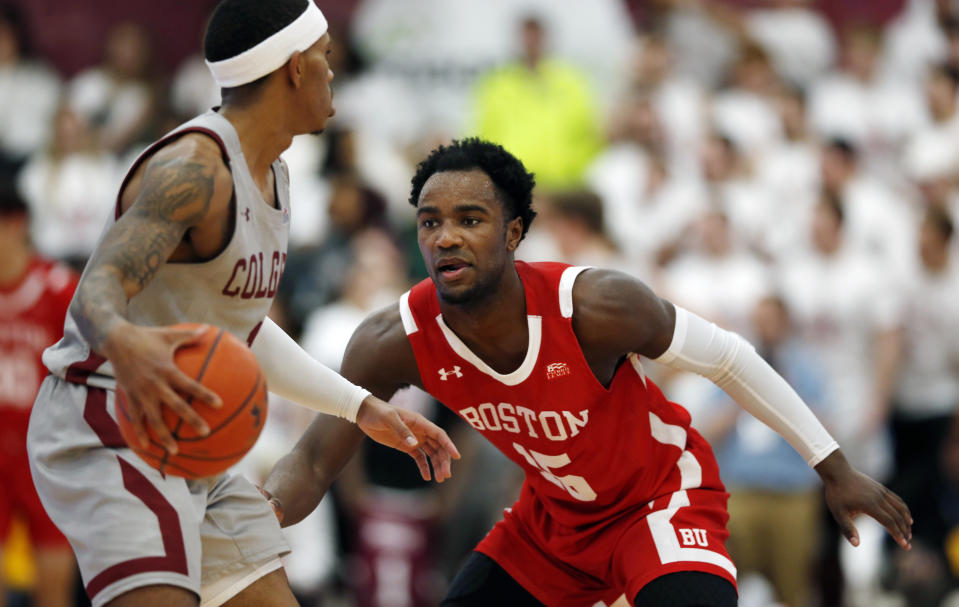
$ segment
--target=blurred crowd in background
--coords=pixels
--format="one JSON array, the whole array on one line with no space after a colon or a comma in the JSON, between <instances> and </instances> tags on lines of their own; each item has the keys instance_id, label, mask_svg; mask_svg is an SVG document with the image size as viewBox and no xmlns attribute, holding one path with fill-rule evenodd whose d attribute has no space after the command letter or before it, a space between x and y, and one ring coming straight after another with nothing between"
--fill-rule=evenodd
<instances>
[{"instance_id":1,"label":"blurred crowd in background","mask_svg":"<svg viewBox=\"0 0 959 607\"><path fill-rule=\"evenodd\" d=\"M822 503L816 475L776 434L735 407L711 382L649 366L669 397L687 407L716 451L730 498L730 550L739 567L742 606L948 605L959 570L959 309L959 247L954 232L959 213L959 1L858 2L799 0L714 1L700 0L315 0L331 19L336 116L322 135L297 138L284 156L290 167L293 207L290 255L273 315L316 358L336 369L351 332L366 314L393 301L426 273L417 250L409 184L415 165L437 144L475 134L502 144L537 174L536 219L518 257L615 268L640 278L663 296L747 337L815 409L856 466L890 485L910 505L915 519L913 551L897 550L869 521L860 521L861 547L843 544ZM0 179L14 183L30 208L32 242L39 252L81 269L110 213L127 166L147 144L177 124L217 104L219 94L190 35L216 2L169 10L165 24L188 12L193 20L175 39L148 20L117 20L96 40L98 63L77 66L63 46L45 56L34 43L54 2L3 4L0 13ZM292 535L288 574L305 604L411 607L435 605L462 558L515 497L521 473L442 407L417 391L395 397L443 422L464 453L451 482L438 486L419 482L412 463L369 442L337 483L334 495ZM277 401L267 431L243 470L258 479L290 448L313 414ZM31 584L29 567L7 559L7 575L23 587ZM172 66L156 60L173 46L185 51Z\"/></svg>"}]
</instances>

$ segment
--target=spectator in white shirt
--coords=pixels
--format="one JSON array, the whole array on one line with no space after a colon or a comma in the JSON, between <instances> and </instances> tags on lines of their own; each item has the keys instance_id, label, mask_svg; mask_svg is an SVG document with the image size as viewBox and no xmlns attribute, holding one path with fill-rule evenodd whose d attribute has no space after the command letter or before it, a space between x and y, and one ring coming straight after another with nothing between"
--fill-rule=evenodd
<instances>
[{"instance_id":1,"label":"spectator in white shirt","mask_svg":"<svg viewBox=\"0 0 959 607\"><path fill-rule=\"evenodd\" d=\"M638 268L651 269L659 264L667 249L675 247L684 230L702 210L705 194L698 180L686 179L676 175L679 169L668 162L664 148L666 138L655 100L648 89L637 84L622 100L613 119L610 144L593 162L587 172L587 183L603 200L606 231L621 252Z\"/></svg>"},{"instance_id":2,"label":"spectator in white shirt","mask_svg":"<svg viewBox=\"0 0 959 607\"><path fill-rule=\"evenodd\" d=\"M80 270L94 247L114 205L120 176L115 158L97 145L85 121L64 104L54 117L52 143L45 149L31 156L18 175L18 187L29 205L33 219L31 223L32 240L39 252L47 256L67 261Z\"/></svg>"},{"instance_id":3,"label":"spectator in white shirt","mask_svg":"<svg viewBox=\"0 0 959 607\"><path fill-rule=\"evenodd\" d=\"M889 449L884 443L882 412L887 409L892 373L888 346L896 326L898 312L890 292L891 286L884 276L889 274L889 268L876 258L869 256L849 241L843 204L826 193L815 206L811 232L811 248L804 253L792 255L777 268L784 298L793 311L801 337L816 353L827 372L828 387L825 401L830 407L822 413L838 439L849 446L852 458L875 475L884 476L889 470Z\"/></svg>"},{"instance_id":4,"label":"spectator in white shirt","mask_svg":"<svg viewBox=\"0 0 959 607\"><path fill-rule=\"evenodd\" d=\"M914 219L905 200L896 196L888 187L861 168L860 154L858 148L848 140L837 138L825 142L821 149L820 164L822 183L825 190L840 201L845 215L844 229L845 239L852 246L858 248L875 257L877 262L897 271L905 270L904 261L910 259L914 241L913 225Z\"/></svg>"},{"instance_id":5,"label":"spectator in white shirt","mask_svg":"<svg viewBox=\"0 0 959 607\"><path fill-rule=\"evenodd\" d=\"M846 237L843 207L837 198L826 193L816 205L812 225L810 250L790 256L777 269L784 298L794 314L800 338L812 351L826 373L826 388L821 416L836 438L850 449L849 457L878 477L887 477L891 466L891 447L883 414L888 410L895 360L898 308L891 292L890 270L879 259L866 255ZM881 528L857 518L859 529L869 537L853 550L841 545L838 529L834 528L829 540L823 544L824 557L838 573L851 605L859 605L877 587L882 555Z\"/></svg>"},{"instance_id":6,"label":"spectator in white shirt","mask_svg":"<svg viewBox=\"0 0 959 607\"><path fill-rule=\"evenodd\" d=\"M900 13L885 27L882 57L882 69L884 77L912 86L918 85L925 77L928 66L944 60L948 51L948 42L942 26L943 21L949 18L949 0L906 0Z\"/></svg>"},{"instance_id":7,"label":"spectator in white shirt","mask_svg":"<svg viewBox=\"0 0 959 607\"><path fill-rule=\"evenodd\" d=\"M189 119L204 112L220 103L220 90L213 78L202 56L196 53L183 60L178 67L171 83L169 104L175 115L185 120Z\"/></svg>"},{"instance_id":8,"label":"spectator in white shirt","mask_svg":"<svg viewBox=\"0 0 959 607\"><path fill-rule=\"evenodd\" d=\"M659 120L665 141L667 157L673 171L695 170L695 155L689 152L695 150L707 129L705 91L697 81L681 73L675 66L675 53L668 38L658 33L654 32L638 38L628 76L629 89L619 95L628 102L637 87L649 98L652 108Z\"/></svg>"},{"instance_id":9,"label":"spectator in white shirt","mask_svg":"<svg viewBox=\"0 0 959 607\"><path fill-rule=\"evenodd\" d=\"M696 223L697 246L678 258L666 267L663 289L671 300L725 327L748 335L752 329L751 314L759 298L768 292L767 270L755 257L743 248L724 213L714 210L702 215Z\"/></svg>"},{"instance_id":10,"label":"spectator in white shirt","mask_svg":"<svg viewBox=\"0 0 959 607\"><path fill-rule=\"evenodd\" d=\"M918 251L918 267L900 286L904 302L902 316L902 350L897 369L892 418L895 466L890 484L908 503L915 519L912 551L895 555L895 586L904 596L908 605L918 607L934 607L940 605L949 587L948 561L944 539L951 529L943 515L944 491L948 483L941 455L954 428L953 421L959 408L959 314L955 304L959 296L959 272L950 243L954 230L952 221L942 209L934 207L928 210L921 224Z\"/></svg>"},{"instance_id":11,"label":"spectator in white shirt","mask_svg":"<svg viewBox=\"0 0 959 607\"><path fill-rule=\"evenodd\" d=\"M20 11L12 5L0 5L0 173L12 175L26 158L48 143L53 116L59 101L61 86L60 78L44 64L31 56L26 24Z\"/></svg>"},{"instance_id":12,"label":"spectator in white shirt","mask_svg":"<svg viewBox=\"0 0 959 607\"><path fill-rule=\"evenodd\" d=\"M880 33L876 29L862 26L847 30L842 38L841 68L818 80L811 88L809 106L811 124L818 133L825 137L839 137L849 140L862 150L863 159L871 166L877 166L884 170L893 165L900 146L907 135L923 125L925 118L924 102L918 86L883 79L880 67Z\"/></svg>"},{"instance_id":13,"label":"spectator in white shirt","mask_svg":"<svg viewBox=\"0 0 959 607\"><path fill-rule=\"evenodd\" d=\"M781 137L781 125L773 102L774 96L780 85L779 77L773 69L766 52L759 46L753 43L748 43L742 46L739 56L732 68L729 86L717 93L713 101L710 114L716 129L727 135L748 158L755 158L762 154Z\"/></svg>"},{"instance_id":14,"label":"spectator in white shirt","mask_svg":"<svg viewBox=\"0 0 959 607\"><path fill-rule=\"evenodd\" d=\"M835 60L836 44L831 26L820 12L810 9L810 0L767 0L758 7L748 12L745 17L745 25L749 35L762 46L771 57L777 72L792 85L802 87L808 86L831 66Z\"/></svg>"},{"instance_id":15,"label":"spectator in white shirt","mask_svg":"<svg viewBox=\"0 0 959 607\"><path fill-rule=\"evenodd\" d=\"M703 143L701 152L702 172L710 196L719 204L719 208L728 219L731 230L751 250L765 254L762 247L770 222L775 220L779 201L772 198L754 173L752 163L743 154L735 142L724 134L714 132Z\"/></svg>"},{"instance_id":16,"label":"spectator in white shirt","mask_svg":"<svg viewBox=\"0 0 959 607\"><path fill-rule=\"evenodd\" d=\"M627 262L606 232L603 202L595 192L584 189L555 193L549 196L549 201L540 207L544 210L544 227L554 241L557 251L557 260L574 265L585 265L616 269L641 278L648 276L648 269Z\"/></svg>"},{"instance_id":17,"label":"spectator in white shirt","mask_svg":"<svg viewBox=\"0 0 959 607\"><path fill-rule=\"evenodd\" d=\"M925 131L914 136L904 152L903 165L906 173L916 188L917 200L913 206L913 212L921 214L925 208L935 207L947 213L954 222L959 218L959 191L955 188L959 174L959 141L956 134L943 129Z\"/></svg>"},{"instance_id":18,"label":"spectator in white shirt","mask_svg":"<svg viewBox=\"0 0 959 607\"><path fill-rule=\"evenodd\" d=\"M153 71L152 43L146 30L140 25L130 22L118 24L106 37L103 62L78 74L69 84L68 98L72 109L80 114L91 126L99 145L117 154L127 152L143 135L153 116L158 88Z\"/></svg>"},{"instance_id":19,"label":"spectator in white shirt","mask_svg":"<svg viewBox=\"0 0 959 607\"><path fill-rule=\"evenodd\" d=\"M818 143L807 126L805 97L800 89L783 86L775 97L776 105L782 125L783 138L771 147L768 152L755 159L757 175L771 200L775 201L775 221L770 221L763 235L761 247L777 259L791 253L806 241L813 208L820 188L819 150Z\"/></svg>"}]
</instances>

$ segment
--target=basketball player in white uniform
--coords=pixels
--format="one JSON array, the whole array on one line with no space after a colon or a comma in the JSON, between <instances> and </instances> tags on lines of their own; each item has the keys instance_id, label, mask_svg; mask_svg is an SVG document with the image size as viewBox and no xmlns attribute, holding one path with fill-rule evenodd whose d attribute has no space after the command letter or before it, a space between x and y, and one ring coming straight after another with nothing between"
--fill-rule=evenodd
<instances>
[{"instance_id":1,"label":"basketball player in white uniform","mask_svg":"<svg viewBox=\"0 0 959 607\"><path fill-rule=\"evenodd\" d=\"M64 338L43 355L51 374L40 388L27 441L32 473L45 508L70 541L78 559L85 587L94 606L295 605L278 557L288 551L270 506L243 477L221 476L193 481L161 475L128 450L116 427L114 388L123 385L142 441L148 424L169 451L177 448L160 415L166 405L202 433L209 430L187 402L191 398L196 407L221 406L218 397L177 369L172 353L199 334L164 327L182 321L216 324L252 345L272 391L323 412L349 419L375 440L410 453L428 479L430 458L438 481L449 476L450 458L459 456L445 433L417 414L393 408L309 358L267 315L286 259L290 215L288 173L279 156L295 135L320 131L333 113L327 57L330 41L323 15L310 0L223 0L209 20L204 49L212 73L223 89L223 106L186 123L152 146L135 162L120 189L115 216L88 265L67 315Z\"/></svg>"}]
</instances>

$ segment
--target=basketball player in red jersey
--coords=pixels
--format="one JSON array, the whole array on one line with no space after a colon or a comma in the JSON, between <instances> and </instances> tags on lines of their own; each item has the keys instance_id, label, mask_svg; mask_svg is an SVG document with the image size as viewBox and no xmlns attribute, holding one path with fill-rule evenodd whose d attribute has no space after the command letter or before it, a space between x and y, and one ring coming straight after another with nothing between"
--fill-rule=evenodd
<instances>
[{"instance_id":1,"label":"basketball player in red jersey","mask_svg":"<svg viewBox=\"0 0 959 607\"><path fill-rule=\"evenodd\" d=\"M0 554L9 539L13 517L20 516L26 524L32 550L38 583L30 593L35 604L66 607L72 603L76 567L69 544L45 512L32 482L27 458L26 439L31 408L46 371L41 359L42 351L62 336L64 317L79 278L68 267L36 255L30 247L28 233L28 209L11 184L0 184L0 279L0 468L5 476L0 486ZM0 605L4 604L2 583L0 583Z\"/></svg>"},{"instance_id":2,"label":"basketball player in red jersey","mask_svg":"<svg viewBox=\"0 0 959 607\"><path fill-rule=\"evenodd\" d=\"M514 261L514 253L535 214L531 208L532 179L520 162L497 145L469 139L438 148L417 168L410 201L417 209L419 246L430 275L392 306L369 317L355 333L341 366L345 376L367 386L384 399L406 384L419 385L460 415L527 472L520 498L477 547L453 582L443 605L545 605L594 607L624 600L642 607L726 607L737 603L735 568L726 551L726 496L712 452L682 407L667 401L656 385L644 375L639 354L713 379L745 408L785 436L824 479L826 499L848 540L859 543L852 517L863 512L879 520L903 547L909 548L911 517L904 503L884 487L850 467L835 442L791 388L741 338L657 297L642 283L616 271ZM275 468L264 487L286 524L298 520L313 508L360 434L315 424Z\"/></svg>"},{"instance_id":3,"label":"basketball player in red jersey","mask_svg":"<svg viewBox=\"0 0 959 607\"><path fill-rule=\"evenodd\" d=\"M69 309L62 339L42 356L51 374L44 380L33 408L27 442L33 479L46 511L73 545L87 594L95 607L159 607L296 605L279 558L289 551L269 504L243 476L231 474L193 480L166 476L145 464L128 448L116 425L115 387L122 384L141 443L147 443L146 425L152 428L161 444L174 453L177 446L160 413L167 406L202 435L210 432L194 407L220 406L218 397L178 369L172 360L175 349L198 337L200 332L169 329L179 322L207 323L221 327L251 345L271 391L306 406L352 421L373 439L412 455L425 478L430 478L429 457L436 479L447 478L456 449L443 431L418 414L394 408L312 359L267 316L286 260L291 213L287 167L280 156L296 135L321 131L333 113L327 20L311 0L222 0L208 22L204 44L207 64L222 90L223 104L174 129L136 158L120 188L115 212L88 264Z\"/></svg>"}]
</instances>

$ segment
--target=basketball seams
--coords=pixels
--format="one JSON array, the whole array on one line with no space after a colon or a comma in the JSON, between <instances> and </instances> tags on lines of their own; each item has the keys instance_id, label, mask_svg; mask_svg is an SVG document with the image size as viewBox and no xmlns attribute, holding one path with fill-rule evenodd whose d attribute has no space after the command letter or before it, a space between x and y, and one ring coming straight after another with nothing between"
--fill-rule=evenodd
<instances>
[{"instance_id":1,"label":"basketball seams","mask_svg":"<svg viewBox=\"0 0 959 607\"><path fill-rule=\"evenodd\" d=\"M207 456L185 452L178 453L175 461L169 461L169 454L164 450L163 455L150 451L141 449L137 453L142 457L151 459L157 462L157 468L163 475L170 471L178 471L191 477L198 477L203 476L183 464L188 460L198 462L211 462L226 461L235 462L242 458L248 451L248 447L232 453L216 456ZM237 413L243 410L248 403L253 400L253 396L263 385L262 375L259 374L253 391L247 398L244 405ZM162 449L162 445L150 439L151 445ZM226 420L220 427L225 426L231 420ZM206 437L199 437L191 440L201 440ZM230 419L234 419L237 414L233 414Z\"/></svg>"},{"instance_id":2,"label":"basketball seams","mask_svg":"<svg viewBox=\"0 0 959 607\"><path fill-rule=\"evenodd\" d=\"M199 370L195 379L198 382L202 382L202 379L214 355L225 332L223 329L220 329L213 341ZM178 418L176 425L172 431L173 438L178 441L180 440L179 432L182 426L184 419ZM189 395L186 400L187 404L192 406L193 396Z\"/></svg>"},{"instance_id":3,"label":"basketball seams","mask_svg":"<svg viewBox=\"0 0 959 607\"><path fill-rule=\"evenodd\" d=\"M206 357L195 379L199 382L201 381L206 371L213 356L217 349L222 338L226 330L220 329L212 344L211 345ZM192 401L192 395L189 400Z\"/></svg>"},{"instance_id":4,"label":"basketball seams","mask_svg":"<svg viewBox=\"0 0 959 607\"><path fill-rule=\"evenodd\" d=\"M188 475L192 478L198 478L199 476L193 471L175 462L171 462L167 461L164 465L165 468L173 469L178 471L182 474ZM145 460L149 458L157 461L157 466L160 465L161 456L153 452L145 451L140 450L136 453ZM167 470L161 470L157 468L160 473L165 475Z\"/></svg>"},{"instance_id":5,"label":"basketball seams","mask_svg":"<svg viewBox=\"0 0 959 607\"><path fill-rule=\"evenodd\" d=\"M166 455L166 451L162 444L157 441L148 433L148 442L150 446L156 447L163 451L164 455L161 455L148 450L147 448L142 448L136 451L141 454L148 455L159 460L163 459ZM117 403L116 409L120 415L121 414L128 423L132 421L125 405L126 401L127 400L116 397Z\"/></svg>"},{"instance_id":6,"label":"basketball seams","mask_svg":"<svg viewBox=\"0 0 959 607\"><path fill-rule=\"evenodd\" d=\"M207 439L222 429L244 412L254 397L260 390L263 383L263 377L261 371L257 376L256 380L251 390L242 402L231 415L223 420L217 426L211 427L209 435L178 439L178 443L186 443L206 440Z\"/></svg>"},{"instance_id":7,"label":"basketball seams","mask_svg":"<svg viewBox=\"0 0 959 607\"><path fill-rule=\"evenodd\" d=\"M207 456L198 454L186 453L177 454L177 460L190 460L202 462L227 461L227 460L238 459L247 453L248 448L228 454L215 456ZM157 460L161 460L161 456L157 453L152 451L144 451L142 450L137 453ZM176 463L171 461L166 464L172 467L176 467L187 470Z\"/></svg>"},{"instance_id":8,"label":"basketball seams","mask_svg":"<svg viewBox=\"0 0 959 607\"><path fill-rule=\"evenodd\" d=\"M221 328L218 332L206 354L204 361L195 379L200 382L211 360L214 353L215 353L225 331ZM165 473L166 467L170 464L169 459L171 455L164 447L164 454L162 460L158 463L158 468L161 473ZM171 434L175 441L180 442L179 432L184 422L183 418L178 418L175 427L172 429ZM193 396L189 395L186 400L186 404L192 406L193 400Z\"/></svg>"},{"instance_id":9,"label":"basketball seams","mask_svg":"<svg viewBox=\"0 0 959 607\"><path fill-rule=\"evenodd\" d=\"M236 406L226 407L223 411L213 410L206 417L211 429L204 437L190 431L191 427L171 410L164 410L164 419L181 450L174 455L167 452L148 426L148 444L144 447L131 443L127 446L164 476L168 474L190 478L201 478L220 474L242 458L254 444L262 430L268 410L266 379L255 357L246 345L236 340L233 335L219 327L209 326L196 343L179 352L174 361L181 370L197 370L186 374L206 385ZM122 396L122 390L118 390L118 418L127 435L131 435L131 415ZM178 326L185 329L195 329L199 326L184 323ZM184 401L192 406L196 399L184 396ZM244 413L254 419L243 418ZM244 385L251 387L242 392Z\"/></svg>"}]
</instances>

